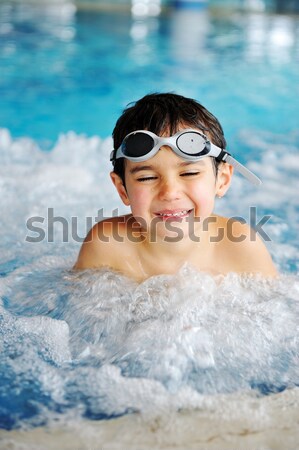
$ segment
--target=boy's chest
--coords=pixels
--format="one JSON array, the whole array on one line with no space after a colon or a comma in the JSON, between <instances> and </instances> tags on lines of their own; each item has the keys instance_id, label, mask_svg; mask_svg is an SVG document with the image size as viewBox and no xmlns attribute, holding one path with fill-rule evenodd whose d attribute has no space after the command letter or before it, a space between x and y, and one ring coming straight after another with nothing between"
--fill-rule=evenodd
<instances>
[{"instance_id":1,"label":"boy's chest","mask_svg":"<svg viewBox=\"0 0 299 450\"><path fill-rule=\"evenodd\" d=\"M131 249L127 248L117 259L117 263L115 269L123 273L123 274L140 282L152 276L164 274L176 274L185 263L189 264L197 270L209 273L213 275L224 274L236 270L234 263L227 252L223 252L220 246L212 246L209 251L202 252L196 245L188 255L184 257L174 254L165 255L161 258L146 254L142 249Z\"/></svg>"}]
</instances>

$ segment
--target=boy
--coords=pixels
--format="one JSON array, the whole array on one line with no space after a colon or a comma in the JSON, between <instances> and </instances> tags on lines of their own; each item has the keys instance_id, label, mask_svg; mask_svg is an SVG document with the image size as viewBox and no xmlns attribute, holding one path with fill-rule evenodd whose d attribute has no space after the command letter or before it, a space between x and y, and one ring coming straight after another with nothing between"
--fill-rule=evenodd
<instances>
[{"instance_id":1,"label":"boy","mask_svg":"<svg viewBox=\"0 0 299 450\"><path fill-rule=\"evenodd\" d=\"M276 270L265 246L246 224L238 222L233 223L226 218L213 214L215 196L222 197L229 189L234 167L256 185L261 181L225 151L226 143L221 125L215 117L195 100L172 94L149 94L125 110L117 122L113 132L114 146L111 159L114 168L110 175L121 199L125 205L130 206L131 214L104 220L96 224L88 234L82 246L75 268L82 269L108 267L138 281L144 280L153 275L176 273L184 263L189 263L198 270L215 274L232 272L243 273L259 273L265 276L276 276Z\"/></svg>"}]
</instances>

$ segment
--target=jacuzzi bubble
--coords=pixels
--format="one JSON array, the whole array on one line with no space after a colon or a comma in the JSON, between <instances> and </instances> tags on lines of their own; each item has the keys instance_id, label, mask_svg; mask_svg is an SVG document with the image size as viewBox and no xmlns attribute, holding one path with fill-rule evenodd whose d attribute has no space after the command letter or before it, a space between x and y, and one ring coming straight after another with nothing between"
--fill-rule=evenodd
<instances>
[{"instance_id":1,"label":"jacuzzi bubble","mask_svg":"<svg viewBox=\"0 0 299 450\"><path fill-rule=\"evenodd\" d=\"M108 167L99 165L99 156L107 153L112 142L70 134L60 138L53 152L43 152L29 139L20 153L23 144L4 132L5 160L6 167L2 164L1 201L7 214L6 226L1 228L2 274L0 281L1 304L0 423L2 428L12 429L59 424L74 424L77 435L83 424L90 430L87 420L105 420L120 417L137 433L152 426L161 442L166 442L162 432L168 430L179 439L174 431L176 421L186 420L184 431L200 416L202 439L215 438L207 423L222 423L223 433L229 433L231 420L240 432L246 427L253 432L282 426L281 418L277 411L286 407L289 424L295 428L295 405L299 403L298 337L298 279L294 271L271 281L258 276L240 276L236 274L217 276L198 272L186 264L176 275L162 275L151 278L139 284L108 269L79 272L71 271L81 244L70 237L66 243L61 238L59 224L54 234L54 242L26 242L26 221L31 213L46 220L48 206L71 225L71 217L95 216L99 208L105 208L107 214L118 204L111 184L98 181L107 175ZM278 266L283 269L293 260L295 265L297 247L293 240L296 211L283 204L281 193L272 200L277 217L270 224L277 241L269 246ZM241 212L258 198L241 178L237 178L231 192L217 208L230 214L238 207ZM270 170L264 174L265 188L258 196L259 208L265 208L274 178ZM283 180L288 179L288 189L295 192L292 173L285 162L283 169L274 171ZM130 416L138 416L141 422L130 423ZM26 162L25 153L31 153L31 162ZM263 164L257 160L256 165L261 170ZM191 411L194 417L187 426ZM91 438L86 430L86 443ZM272 160L278 170L279 161ZM74 158L67 158L73 150ZM247 199L240 204L240 196ZM30 175L30 164L35 170ZM80 187L74 178L80 178Z\"/></svg>"},{"instance_id":2,"label":"jacuzzi bubble","mask_svg":"<svg viewBox=\"0 0 299 450\"><path fill-rule=\"evenodd\" d=\"M6 285L11 297L27 297L26 306L10 304L17 316L3 309L2 336L7 346L2 353L2 371L9 374L12 383L16 377L16 368L21 368L25 382L20 379L19 395L25 395L27 383L39 384L39 392L33 391L36 404L45 405L44 395L48 397L47 408L59 416L63 411L80 410L83 416L94 418L116 417L126 413L138 412L143 414L164 408L179 409L176 399L184 395L184 408L192 408L211 396L254 392L259 395L282 391L299 383L298 356L298 282L294 276L285 276L276 280L266 280L260 277L231 275L214 277L197 271L185 265L177 275L152 277L140 285L108 270L88 271L81 273L53 270L54 260L51 268L47 264L42 271L28 271L21 280L17 270L8 277ZM47 304L47 298L56 292L46 316L36 316L35 310L41 311L37 301ZM39 286L30 300L30 288L32 284ZM29 360L24 364L25 351Z\"/></svg>"}]
</instances>

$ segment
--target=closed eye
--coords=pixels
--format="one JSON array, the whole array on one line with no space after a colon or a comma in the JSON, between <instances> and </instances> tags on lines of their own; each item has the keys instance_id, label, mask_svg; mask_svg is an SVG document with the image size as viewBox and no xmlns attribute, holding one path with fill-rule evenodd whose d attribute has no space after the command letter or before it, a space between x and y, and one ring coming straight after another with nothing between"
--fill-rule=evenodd
<instances>
[{"instance_id":1,"label":"closed eye","mask_svg":"<svg viewBox=\"0 0 299 450\"><path fill-rule=\"evenodd\" d=\"M149 176L147 177L142 177L137 179L137 181L141 182L155 180L158 178L153 176Z\"/></svg>"},{"instance_id":2,"label":"closed eye","mask_svg":"<svg viewBox=\"0 0 299 450\"><path fill-rule=\"evenodd\" d=\"M185 177L198 175L200 172L196 171L198 172L190 172L182 173L181 176Z\"/></svg>"}]
</instances>

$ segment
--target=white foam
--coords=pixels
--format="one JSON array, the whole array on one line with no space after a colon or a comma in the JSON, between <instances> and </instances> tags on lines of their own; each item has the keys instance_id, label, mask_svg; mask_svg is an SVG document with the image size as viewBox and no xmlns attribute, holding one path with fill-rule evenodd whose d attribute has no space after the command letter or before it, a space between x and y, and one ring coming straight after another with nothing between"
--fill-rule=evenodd
<instances>
[{"instance_id":1,"label":"white foam","mask_svg":"<svg viewBox=\"0 0 299 450\"><path fill-rule=\"evenodd\" d=\"M240 277L235 274L216 278L186 266L177 275L153 277L140 285L110 271L75 273L70 272L80 246L78 242L63 243L57 228L54 243L44 241L37 244L25 242L27 218L33 215L46 216L48 206L64 218L94 216L101 207L107 215L120 205L113 187L109 180L111 139L90 138L72 133L61 136L50 152L41 151L36 143L28 138L14 139L7 130L0 130L0 202L7 219L0 229L2 267L7 276L0 278L0 291L2 299L2 362L12 380L20 379L20 393L25 391L24 379L30 380L37 407L35 416L20 420L11 412L14 421L23 426L75 417L79 420L85 414L94 418L136 411L149 422L158 417L162 421L161 430L167 430L167 418L181 409L205 411L216 423L222 415L226 418L223 434L228 432L230 419L236 422L241 411L250 433L267 426L267 400L260 400L256 411L251 389L278 390L298 384L298 281L295 275L286 275L277 280L267 281L257 277ZM296 269L297 247L294 237L297 218L297 192L291 154L279 158L286 146L282 141L267 153L269 136L253 136L244 132L240 139L266 155L250 165L265 181L260 191L251 187L240 177L236 177L230 193L216 205L219 213L247 216L250 204L275 214L267 229L276 241L270 249L278 265L284 270ZM209 429L203 427L202 439L209 439L205 433ZM271 424L280 425L278 416ZM289 408L288 399L281 403Z\"/></svg>"},{"instance_id":2,"label":"white foam","mask_svg":"<svg viewBox=\"0 0 299 450\"><path fill-rule=\"evenodd\" d=\"M178 398L184 398L184 408L201 406L202 398L198 392L205 396L249 390L253 387L276 390L298 383L299 373L296 357L298 350L298 282L291 276L271 281L256 277L240 277L235 274L216 278L206 274L201 274L186 266L175 276L154 277L139 285L110 271L66 274L59 269L50 271L48 266L26 273L19 271L10 275L7 286L13 299L10 307L20 314L27 312L33 315L42 310L61 319L56 321L48 317L19 318L13 324L17 329L12 336L31 336L37 345L30 350L31 367L49 359L58 365L57 369L50 367L51 378L60 380L55 401L64 403L65 398L78 397L78 405L84 406L92 416L122 414L127 411L137 411L144 414L164 408L181 409ZM45 363L36 378L44 384L49 370ZM14 362L17 367L29 368L22 356ZM76 367L65 365L70 359L69 347ZM22 342L17 345L23 356Z\"/></svg>"}]
</instances>

